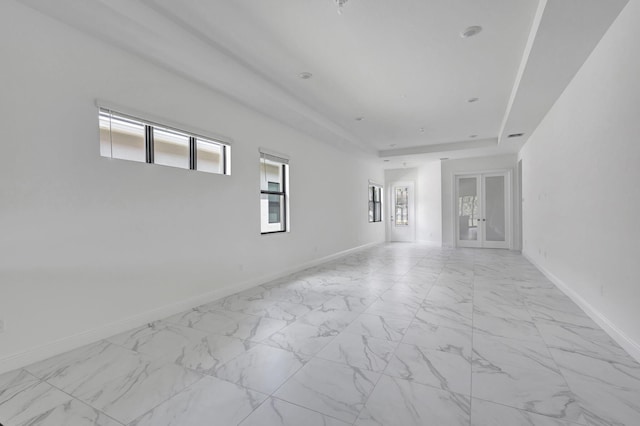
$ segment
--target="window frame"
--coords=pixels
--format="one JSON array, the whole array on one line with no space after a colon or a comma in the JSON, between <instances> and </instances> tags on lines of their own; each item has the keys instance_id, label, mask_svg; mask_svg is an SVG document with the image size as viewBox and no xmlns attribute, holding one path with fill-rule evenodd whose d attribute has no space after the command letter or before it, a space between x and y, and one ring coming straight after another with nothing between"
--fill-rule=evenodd
<instances>
[{"instance_id":1,"label":"window frame","mask_svg":"<svg viewBox=\"0 0 640 426\"><path fill-rule=\"evenodd\" d=\"M144 133L145 159L144 163L149 164L157 164L162 166L197 171L205 173L229 176L231 174L230 167L231 146L228 142L189 131L183 130L171 125L163 124L103 106L98 106L98 119L105 118L110 121L114 119L125 121L134 121L144 125ZM154 130L177 134L188 138L189 142L188 149L188 168L156 163L155 158ZM209 171L197 169L197 158L198 142L203 143L209 143L220 147L220 154L221 171L216 173ZM100 154L107 158L129 161L135 161L127 159L113 156L113 147L111 145L109 151L110 156ZM109 143L112 144L111 139L111 128L109 128L110 138Z\"/></svg>"},{"instance_id":2,"label":"window frame","mask_svg":"<svg viewBox=\"0 0 640 426\"><path fill-rule=\"evenodd\" d=\"M267 195L267 204L270 202L268 197L273 196L281 197L283 206L281 206L282 214L279 222L272 222L275 223L282 223L282 229L271 231L263 231L261 222L261 235L282 233L286 233L290 231L289 212L289 159L267 153L260 150L260 164L263 168L267 160L279 163L280 171L282 178L281 191L276 191L260 188L260 198L262 202L262 195ZM265 183L275 183L277 182L270 181L265 177ZM267 216L269 216L269 206L267 206ZM270 225L269 217L266 218Z\"/></svg>"},{"instance_id":3,"label":"window frame","mask_svg":"<svg viewBox=\"0 0 640 426\"><path fill-rule=\"evenodd\" d=\"M375 183L370 182L368 188L368 206L369 216L368 214L369 223L378 223L383 221L382 207L383 193L383 186Z\"/></svg>"}]
</instances>

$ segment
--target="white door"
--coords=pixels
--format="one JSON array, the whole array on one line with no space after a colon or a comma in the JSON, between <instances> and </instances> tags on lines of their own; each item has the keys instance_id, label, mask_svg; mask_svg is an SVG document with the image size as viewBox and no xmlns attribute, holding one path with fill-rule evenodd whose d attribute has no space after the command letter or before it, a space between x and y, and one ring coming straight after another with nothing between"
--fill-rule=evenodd
<instances>
[{"instance_id":1,"label":"white door","mask_svg":"<svg viewBox=\"0 0 640 426\"><path fill-rule=\"evenodd\" d=\"M415 241L415 211L414 188L414 182L397 182L392 184L390 194L391 217L390 234L390 241L398 241L411 242Z\"/></svg>"},{"instance_id":2,"label":"white door","mask_svg":"<svg viewBox=\"0 0 640 426\"><path fill-rule=\"evenodd\" d=\"M509 172L498 172L473 175L461 175L456 177L456 222L457 246L464 247L509 248L510 243L509 196Z\"/></svg>"}]
</instances>

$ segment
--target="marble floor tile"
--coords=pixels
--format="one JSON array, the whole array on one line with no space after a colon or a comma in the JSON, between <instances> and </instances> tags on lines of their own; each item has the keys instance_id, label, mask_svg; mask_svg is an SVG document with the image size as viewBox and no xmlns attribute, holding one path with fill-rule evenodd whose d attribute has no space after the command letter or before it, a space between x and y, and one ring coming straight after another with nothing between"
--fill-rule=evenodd
<instances>
[{"instance_id":1,"label":"marble floor tile","mask_svg":"<svg viewBox=\"0 0 640 426\"><path fill-rule=\"evenodd\" d=\"M225 364L215 371L215 376L217 377L266 394L271 394L307 362L308 358L302 355L281 349L260 344L250 350Z\"/></svg>"},{"instance_id":2,"label":"marble floor tile","mask_svg":"<svg viewBox=\"0 0 640 426\"><path fill-rule=\"evenodd\" d=\"M16 386L28 385L41 380L29 373L23 369L18 370L14 370L0 375L0 401L3 401L6 397L2 396L12 388Z\"/></svg>"},{"instance_id":3,"label":"marble floor tile","mask_svg":"<svg viewBox=\"0 0 640 426\"><path fill-rule=\"evenodd\" d=\"M318 352L336 337L338 331L296 322L288 326L273 334L268 338L262 341L263 344L306 355L313 355Z\"/></svg>"},{"instance_id":4,"label":"marble floor tile","mask_svg":"<svg viewBox=\"0 0 640 426\"><path fill-rule=\"evenodd\" d=\"M166 321L200 330L208 333L219 334L244 340L249 340L258 342L268 337L272 334L288 325L286 321L234 312L218 311L200 311L194 310L173 317L167 318Z\"/></svg>"},{"instance_id":5,"label":"marble floor tile","mask_svg":"<svg viewBox=\"0 0 640 426\"><path fill-rule=\"evenodd\" d=\"M201 375L171 363L165 363L149 356L137 353L107 342L100 342L28 367L28 371L35 375L46 379L48 383L123 423L128 423L146 411L199 380Z\"/></svg>"},{"instance_id":6,"label":"marble floor tile","mask_svg":"<svg viewBox=\"0 0 640 426\"><path fill-rule=\"evenodd\" d=\"M470 421L470 401L469 397L437 389L417 383L382 375L354 425L359 426L420 426L429 425L468 426Z\"/></svg>"},{"instance_id":7,"label":"marble floor tile","mask_svg":"<svg viewBox=\"0 0 640 426\"><path fill-rule=\"evenodd\" d=\"M347 333L341 333L316 356L320 358L345 364L357 368L378 372L382 372L391 358L398 343L382 339L379 339L367 336Z\"/></svg>"},{"instance_id":8,"label":"marble floor tile","mask_svg":"<svg viewBox=\"0 0 640 426\"><path fill-rule=\"evenodd\" d=\"M553 349L559 349L602 358L619 359L627 359L629 356L614 340L601 329L581 326L576 326L558 323L554 321L538 320L536 325L542 336L549 347Z\"/></svg>"},{"instance_id":9,"label":"marble floor tile","mask_svg":"<svg viewBox=\"0 0 640 426\"><path fill-rule=\"evenodd\" d=\"M426 299L416 313L415 319L423 322L440 326L464 329L472 327L473 310L472 303L459 303L441 304L430 301Z\"/></svg>"},{"instance_id":10,"label":"marble floor tile","mask_svg":"<svg viewBox=\"0 0 640 426\"><path fill-rule=\"evenodd\" d=\"M400 281L390 288L386 292L411 294L417 297L422 301L433 287L433 284L416 283L408 281Z\"/></svg>"},{"instance_id":11,"label":"marble floor tile","mask_svg":"<svg viewBox=\"0 0 640 426\"><path fill-rule=\"evenodd\" d=\"M543 341L527 341L504 338L481 334L475 334L473 338L473 363L479 366L498 371L504 365L508 365L528 369L528 368L545 369L552 373L560 373L560 369L555 361L552 357L550 351Z\"/></svg>"},{"instance_id":12,"label":"marble floor tile","mask_svg":"<svg viewBox=\"0 0 640 426\"><path fill-rule=\"evenodd\" d=\"M40 380L30 380L3 390L1 394L2 398L0 401L0 422L4 424L16 424L24 423L28 421L52 410L56 407L67 403L74 398L65 393Z\"/></svg>"},{"instance_id":13,"label":"marble floor tile","mask_svg":"<svg viewBox=\"0 0 640 426\"><path fill-rule=\"evenodd\" d=\"M268 290L265 294L265 298L273 299L285 302L304 305L312 309L315 309L334 296L328 295L319 291L305 289L303 290L299 289L283 288L279 288L273 288ZM322 289L322 286L315 286L316 290Z\"/></svg>"},{"instance_id":14,"label":"marble floor tile","mask_svg":"<svg viewBox=\"0 0 640 426\"><path fill-rule=\"evenodd\" d=\"M301 317L297 322L303 324L314 326L326 331L331 331L340 332L343 330L358 317L358 313L355 312L328 308L323 306Z\"/></svg>"},{"instance_id":15,"label":"marble floor tile","mask_svg":"<svg viewBox=\"0 0 640 426\"><path fill-rule=\"evenodd\" d=\"M111 342L131 350L158 358L163 361L175 363L204 374L212 374L216 368L248 350L254 345L250 342L219 335L210 335L202 331L169 323L159 322L107 339Z\"/></svg>"},{"instance_id":16,"label":"marble floor tile","mask_svg":"<svg viewBox=\"0 0 640 426\"><path fill-rule=\"evenodd\" d=\"M596 323L574 304L569 301L563 301L553 297L552 301L546 298L541 300L527 297L526 302L527 307L533 319L554 322L561 325L580 326L590 328L599 328Z\"/></svg>"},{"instance_id":17,"label":"marble floor tile","mask_svg":"<svg viewBox=\"0 0 640 426\"><path fill-rule=\"evenodd\" d=\"M344 421L350 423L356 419L380 376L378 373L352 367L342 364L315 358L310 361L280 388L274 395L278 398Z\"/></svg>"},{"instance_id":18,"label":"marble floor tile","mask_svg":"<svg viewBox=\"0 0 640 426\"><path fill-rule=\"evenodd\" d=\"M406 243L393 243L374 246L272 281L142 327L0 376L0 425L74 426L193 425L210 424L241 425L366 425L565 426L640 426L640 366L568 297L518 253L503 250L453 249Z\"/></svg>"},{"instance_id":19,"label":"marble floor tile","mask_svg":"<svg viewBox=\"0 0 640 426\"><path fill-rule=\"evenodd\" d=\"M593 380L582 375L569 372L564 372L570 387L576 396L583 410L588 426L624 426L640 424L640 392L637 387L623 387L615 385L610 385L611 379L603 381Z\"/></svg>"},{"instance_id":20,"label":"marble floor tile","mask_svg":"<svg viewBox=\"0 0 640 426\"><path fill-rule=\"evenodd\" d=\"M563 376L544 367L540 368L523 368L506 364L485 366L474 363L472 367L472 396L478 398L562 420L584 423L583 413L576 397L569 388Z\"/></svg>"},{"instance_id":21,"label":"marble floor tile","mask_svg":"<svg viewBox=\"0 0 640 426\"><path fill-rule=\"evenodd\" d=\"M236 425L245 418L265 400L268 396L258 392L244 388L238 385L212 377L203 377L201 380L146 413L131 423L130 426L225 426Z\"/></svg>"},{"instance_id":22,"label":"marble floor tile","mask_svg":"<svg viewBox=\"0 0 640 426\"><path fill-rule=\"evenodd\" d=\"M265 299L245 301L244 299L236 300L231 297L224 300L219 306L220 309L236 312L240 312L245 314L270 318L278 320L282 320L288 323L294 322L298 317L303 315L314 309L317 306L309 306L297 303Z\"/></svg>"},{"instance_id":23,"label":"marble floor tile","mask_svg":"<svg viewBox=\"0 0 640 426\"><path fill-rule=\"evenodd\" d=\"M580 378L600 385L627 389L640 395L640 364L628 356L626 357L612 358L606 355L602 356L598 356L593 354L584 354L571 351L551 348L550 350L553 357L563 374L569 381L575 378Z\"/></svg>"},{"instance_id":24,"label":"marble floor tile","mask_svg":"<svg viewBox=\"0 0 640 426\"><path fill-rule=\"evenodd\" d=\"M472 345L472 331L471 326L465 329L446 327L424 322L417 318L412 321L402 340L403 343L417 345L429 349L433 349L457 354L471 361Z\"/></svg>"},{"instance_id":25,"label":"marble floor tile","mask_svg":"<svg viewBox=\"0 0 640 426\"><path fill-rule=\"evenodd\" d=\"M426 349L415 345L401 344L397 348L384 373L398 378L412 381L468 396L471 394L471 361L458 354Z\"/></svg>"},{"instance_id":26,"label":"marble floor tile","mask_svg":"<svg viewBox=\"0 0 640 426\"><path fill-rule=\"evenodd\" d=\"M376 338L394 341L400 341L412 321L394 318L388 318L378 315L372 315L364 313L359 316L346 328L344 332L359 335L364 335Z\"/></svg>"},{"instance_id":27,"label":"marble floor tile","mask_svg":"<svg viewBox=\"0 0 640 426\"><path fill-rule=\"evenodd\" d=\"M270 398L265 402L240 424L240 426L344 426L348 426L349 424L322 414L287 402L276 398Z\"/></svg>"},{"instance_id":28,"label":"marble floor tile","mask_svg":"<svg viewBox=\"0 0 640 426\"><path fill-rule=\"evenodd\" d=\"M461 303L468 303L472 302L473 292L470 287L460 287L441 285L435 285L431 290L426 297L427 302L446 305L448 304Z\"/></svg>"},{"instance_id":29,"label":"marble floor tile","mask_svg":"<svg viewBox=\"0 0 640 426\"><path fill-rule=\"evenodd\" d=\"M400 302L389 302L381 300L377 300L366 309L365 314L376 315L382 316L386 318L392 318L411 321L415 316L418 306L414 307Z\"/></svg>"},{"instance_id":30,"label":"marble floor tile","mask_svg":"<svg viewBox=\"0 0 640 426\"><path fill-rule=\"evenodd\" d=\"M545 416L489 402L474 398L471 402L471 426L581 426L580 424L558 420L552 417Z\"/></svg>"},{"instance_id":31,"label":"marble floor tile","mask_svg":"<svg viewBox=\"0 0 640 426\"><path fill-rule=\"evenodd\" d=\"M23 376L25 370L21 370L22 379L18 385L14 380L11 387L1 388L0 395L0 423L6 426L58 426L62 425L69 426L120 426L123 425L103 413L85 404L65 393L44 382L34 378L34 376L27 377Z\"/></svg>"},{"instance_id":32,"label":"marble floor tile","mask_svg":"<svg viewBox=\"0 0 640 426\"><path fill-rule=\"evenodd\" d=\"M76 399L73 399L68 402L58 406L25 422L19 423L15 426L58 426L62 425L69 426L122 426L122 424L109 417L105 414L83 403Z\"/></svg>"},{"instance_id":33,"label":"marble floor tile","mask_svg":"<svg viewBox=\"0 0 640 426\"><path fill-rule=\"evenodd\" d=\"M473 325L474 333L483 334L504 338L520 340L529 340L541 342L542 338L535 323L531 320L521 319L529 314L525 311L519 318L513 317L507 318L486 313L485 311L481 311L474 308L473 315Z\"/></svg>"},{"instance_id":34,"label":"marble floor tile","mask_svg":"<svg viewBox=\"0 0 640 426\"><path fill-rule=\"evenodd\" d=\"M473 297L474 309L486 314L506 318L514 318L532 321L532 319L523 298L519 293L507 291L494 291L475 290Z\"/></svg>"},{"instance_id":35,"label":"marble floor tile","mask_svg":"<svg viewBox=\"0 0 640 426\"><path fill-rule=\"evenodd\" d=\"M396 303L401 304L405 306L409 309L416 309L419 307L425 296L415 292L407 291L407 288L402 287L395 285L380 295L379 298L382 302L389 303Z\"/></svg>"},{"instance_id":36,"label":"marble floor tile","mask_svg":"<svg viewBox=\"0 0 640 426\"><path fill-rule=\"evenodd\" d=\"M348 311L356 313L363 313L373 302L377 300L376 296L356 295L346 295L342 296L338 295L328 300L321 305L320 309L325 310L339 310Z\"/></svg>"}]
</instances>

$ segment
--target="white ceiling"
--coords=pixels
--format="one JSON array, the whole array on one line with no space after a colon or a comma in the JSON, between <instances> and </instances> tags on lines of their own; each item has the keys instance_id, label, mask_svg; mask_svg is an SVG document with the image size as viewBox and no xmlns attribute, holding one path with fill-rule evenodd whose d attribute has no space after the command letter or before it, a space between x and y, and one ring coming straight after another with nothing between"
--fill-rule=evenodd
<instances>
[{"instance_id":1,"label":"white ceiling","mask_svg":"<svg viewBox=\"0 0 640 426\"><path fill-rule=\"evenodd\" d=\"M446 156L450 158L516 152L547 112L628 0L349 0L340 15L334 0L143 0L135 2L128 0L21 0L28 5L92 35L119 46L229 96L280 121L341 148L386 158L386 167ZM463 39L459 34L471 25L482 25L483 31L475 37ZM313 72L313 78L304 81L297 76L302 72ZM508 139L507 134L525 132L524 138ZM466 102L476 96L479 102Z\"/></svg>"}]
</instances>

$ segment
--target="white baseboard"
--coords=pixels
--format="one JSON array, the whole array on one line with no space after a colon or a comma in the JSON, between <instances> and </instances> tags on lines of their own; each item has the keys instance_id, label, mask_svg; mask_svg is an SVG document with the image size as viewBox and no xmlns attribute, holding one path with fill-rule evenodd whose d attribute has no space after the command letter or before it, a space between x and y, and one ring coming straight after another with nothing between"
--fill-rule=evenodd
<instances>
[{"instance_id":1,"label":"white baseboard","mask_svg":"<svg viewBox=\"0 0 640 426\"><path fill-rule=\"evenodd\" d=\"M631 338L604 315L590 304L586 300L563 281L538 263L523 250L522 255L537 268L553 283L586 313L595 322L631 356L640 363L640 344Z\"/></svg>"},{"instance_id":2,"label":"white baseboard","mask_svg":"<svg viewBox=\"0 0 640 426\"><path fill-rule=\"evenodd\" d=\"M369 248L382 243L376 242L359 246L306 262L279 272L243 282L230 285L184 300L161 307L70 336L65 337L25 351L10 355L0 359L0 374L20 368L51 357L141 326L153 322L242 291L332 260L340 258L352 253Z\"/></svg>"}]
</instances>

